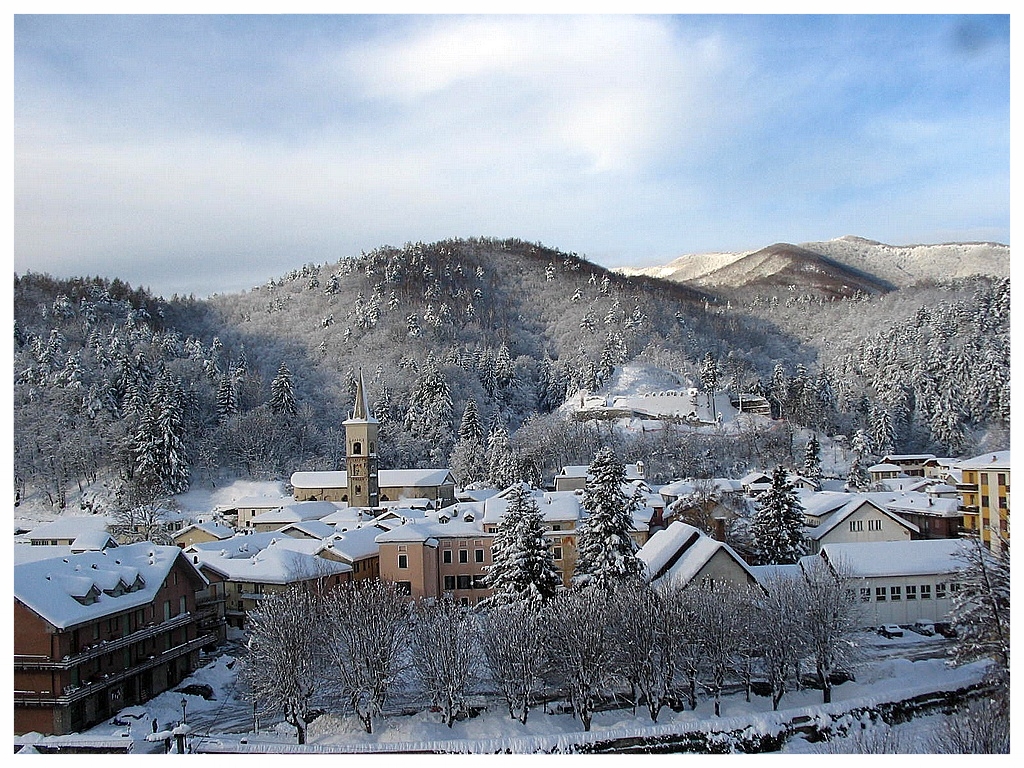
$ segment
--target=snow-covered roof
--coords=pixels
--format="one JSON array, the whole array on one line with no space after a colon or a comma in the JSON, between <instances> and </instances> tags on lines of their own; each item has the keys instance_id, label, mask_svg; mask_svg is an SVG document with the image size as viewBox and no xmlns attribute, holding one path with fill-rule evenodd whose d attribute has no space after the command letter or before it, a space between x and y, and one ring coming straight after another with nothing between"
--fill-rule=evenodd
<instances>
[{"instance_id":1,"label":"snow-covered roof","mask_svg":"<svg viewBox=\"0 0 1024 768\"><path fill-rule=\"evenodd\" d=\"M905 462L912 463L910 462L920 463L937 458L934 454L926 453L928 454L888 454L881 459L885 463Z\"/></svg>"},{"instance_id":2,"label":"snow-covered roof","mask_svg":"<svg viewBox=\"0 0 1024 768\"><path fill-rule=\"evenodd\" d=\"M754 471L743 476L740 480L740 484L745 487L754 484L772 483L772 479L770 475L764 472Z\"/></svg>"},{"instance_id":3,"label":"snow-covered roof","mask_svg":"<svg viewBox=\"0 0 1024 768\"><path fill-rule=\"evenodd\" d=\"M678 480L660 487L659 491L663 496L683 497L693 493L695 489L692 481L686 480Z\"/></svg>"},{"instance_id":4,"label":"snow-covered roof","mask_svg":"<svg viewBox=\"0 0 1024 768\"><path fill-rule=\"evenodd\" d=\"M895 464L883 463L876 464L868 467L868 471L876 473L881 472L899 472L903 469Z\"/></svg>"},{"instance_id":5,"label":"snow-covered roof","mask_svg":"<svg viewBox=\"0 0 1024 768\"><path fill-rule=\"evenodd\" d=\"M454 485L454 479L449 469L398 469L378 470L378 486L383 487L434 487L446 485ZM290 482L294 488L339 488L347 486L347 472L343 470L333 471L300 471L292 474Z\"/></svg>"},{"instance_id":6,"label":"snow-covered roof","mask_svg":"<svg viewBox=\"0 0 1024 768\"><path fill-rule=\"evenodd\" d=\"M32 545L28 543L16 542L13 548L13 564L18 564L48 559L58 557L65 557L71 553L71 545Z\"/></svg>"},{"instance_id":7,"label":"snow-covered roof","mask_svg":"<svg viewBox=\"0 0 1024 768\"><path fill-rule=\"evenodd\" d=\"M956 468L961 470L990 469L1010 469L1010 450L1005 451L991 452L983 454L961 461L956 464Z\"/></svg>"},{"instance_id":8,"label":"snow-covered roof","mask_svg":"<svg viewBox=\"0 0 1024 768\"><path fill-rule=\"evenodd\" d=\"M339 506L329 501L304 501L292 503L286 506L266 511L254 516L251 521L253 525L282 524L313 520L318 520L338 510Z\"/></svg>"},{"instance_id":9,"label":"snow-covered roof","mask_svg":"<svg viewBox=\"0 0 1024 768\"><path fill-rule=\"evenodd\" d=\"M562 467L556 478L588 478L590 469L589 465L568 465ZM644 478L644 472L642 467L642 463L627 463L623 465L624 467L624 476L626 480L640 480Z\"/></svg>"},{"instance_id":10,"label":"snow-covered roof","mask_svg":"<svg viewBox=\"0 0 1024 768\"><path fill-rule=\"evenodd\" d=\"M235 535L235 530L229 526L218 523L212 522L198 523L189 525L174 534L173 538L177 540L192 532L201 531L206 533L219 540L228 539Z\"/></svg>"},{"instance_id":11,"label":"snow-covered roof","mask_svg":"<svg viewBox=\"0 0 1024 768\"><path fill-rule=\"evenodd\" d=\"M287 495L281 495L277 496L255 496L243 497L233 502L219 505L217 509L260 509L273 509L287 504L292 501L292 497Z\"/></svg>"},{"instance_id":12,"label":"snow-covered roof","mask_svg":"<svg viewBox=\"0 0 1024 768\"><path fill-rule=\"evenodd\" d=\"M913 492L900 495L885 506L897 514L901 512L953 517L961 514L959 508L959 498L938 498L922 493Z\"/></svg>"},{"instance_id":13,"label":"snow-covered roof","mask_svg":"<svg viewBox=\"0 0 1024 768\"><path fill-rule=\"evenodd\" d=\"M17 564L14 569L14 597L55 627L64 629L114 613L133 609L152 603L175 561L183 552L176 546L141 542L98 552L87 552ZM105 591L114 589L119 583L127 590L113 597ZM198 583L206 583L205 577L192 569ZM87 599L91 594L95 601L84 604L75 598Z\"/></svg>"},{"instance_id":14,"label":"snow-covered roof","mask_svg":"<svg viewBox=\"0 0 1024 768\"><path fill-rule=\"evenodd\" d=\"M849 568L852 575L860 577L903 576L953 573L963 565L955 556L963 545L961 539L929 539L922 540L825 544L820 552L834 565L842 564Z\"/></svg>"},{"instance_id":15,"label":"snow-covered roof","mask_svg":"<svg viewBox=\"0 0 1024 768\"><path fill-rule=\"evenodd\" d=\"M301 534L306 538L321 539L321 540L333 535L336 531L335 525L327 523L321 520L310 520L293 523L289 523L277 529L278 533L288 536L292 536L292 532Z\"/></svg>"},{"instance_id":16,"label":"snow-covered roof","mask_svg":"<svg viewBox=\"0 0 1024 768\"><path fill-rule=\"evenodd\" d=\"M581 505L581 497L573 491L541 491L533 490L531 494L540 511L543 521L549 523L570 522L574 524L584 514ZM482 514L483 523L498 524L505 515L508 505L508 500L505 495L508 489L483 501ZM465 503L460 503L456 508L462 507Z\"/></svg>"},{"instance_id":17,"label":"snow-covered roof","mask_svg":"<svg viewBox=\"0 0 1024 768\"><path fill-rule=\"evenodd\" d=\"M28 540L33 539L69 539L73 540L84 534L97 530L106 531L111 522L110 518L100 515L64 515L50 522L44 523L34 528L29 532L16 537Z\"/></svg>"},{"instance_id":18,"label":"snow-covered roof","mask_svg":"<svg viewBox=\"0 0 1024 768\"><path fill-rule=\"evenodd\" d=\"M316 577L351 572L351 566L305 552L297 551L289 545L296 541L284 537L273 542L250 557L233 557L220 551L196 550L187 555L194 562L217 573L227 580L269 584L288 584ZM317 542L319 548L323 543Z\"/></svg>"},{"instance_id":19,"label":"snow-covered roof","mask_svg":"<svg viewBox=\"0 0 1024 768\"><path fill-rule=\"evenodd\" d=\"M432 517L395 526L389 530L379 534L376 538L377 543L418 542L424 542L429 545L435 544L438 538L469 537L479 538L492 536L484 532L481 520L477 517L468 521L461 517L453 517L447 522L440 522L435 513Z\"/></svg>"},{"instance_id":20,"label":"snow-covered roof","mask_svg":"<svg viewBox=\"0 0 1024 768\"><path fill-rule=\"evenodd\" d=\"M106 530L98 530L87 531L78 536L70 545L71 552L98 551L119 546L116 541Z\"/></svg>"},{"instance_id":21,"label":"snow-covered roof","mask_svg":"<svg viewBox=\"0 0 1024 768\"><path fill-rule=\"evenodd\" d=\"M802 576L802 570L800 564L769 564L765 565L748 566L748 568L761 586L766 587L770 585L772 581L787 579L794 579Z\"/></svg>"},{"instance_id":22,"label":"snow-covered roof","mask_svg":"<svg viewBox=\"0 0 1024 768\"><path fill-rule=\"evenodd\" d=\"M383 532L381 528L368 524L363 526L336 533L325 540L325 547L335 552L348 561L353 561L363 559L379 553L379 546L376 539Z\"/></svg>"},{"instance_id":23,"label":"snow-covered roof","mask_svg":"<svg viewBox=\"0 0 1024 768\"><path fill-rule=\"evenodd\" d=\"M655 533L638 551L637 556L644 564L645 577L652 581L665 578L685 584L690 582L718 552L723 552L732 559L754 580L754 575L746 564L730 546L707 535L695 527L677 520L666 528Z\"/></svg>"}]
</instances>

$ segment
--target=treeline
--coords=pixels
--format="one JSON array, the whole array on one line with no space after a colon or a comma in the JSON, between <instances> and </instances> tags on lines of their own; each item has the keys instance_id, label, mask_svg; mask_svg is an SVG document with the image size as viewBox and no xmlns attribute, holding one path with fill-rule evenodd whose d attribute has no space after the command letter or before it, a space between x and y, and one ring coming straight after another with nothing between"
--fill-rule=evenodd
<instances>
[{"instance_id":1,"label":"treeline","mask_svg":"<svg viewBox=\"0 0 1024 768\"><path fill-rule=\"evenodd\" d=\"M720 716L723 693L738 689L749 702L753 695L768 695L776 709L786 693L814 678L827 703L837 677L856 661L850 637L859 625L854 591L823 562L809 566L805 578L772 580L766 587L703 583L651 585L639 579L625 580L612 590L592 586L560 591L549 600L522 600L470 610L450 599L408 601L395 585L378 581L354 582L322 594L301 586L268 597L250 617L249 655L242 673L251 697L265 713L281 714L303 744L309 722L325 712L356 715L369 733L398 693L437 713L449 727L468 712L472 702L481 695L499 696L511 717L524 723L541 703L563 699L587 731L596 712L616 701L643 708L653 723L665 707L694 710L703 699L713 701L715 714Z\"/></svg>"}]
</instances>

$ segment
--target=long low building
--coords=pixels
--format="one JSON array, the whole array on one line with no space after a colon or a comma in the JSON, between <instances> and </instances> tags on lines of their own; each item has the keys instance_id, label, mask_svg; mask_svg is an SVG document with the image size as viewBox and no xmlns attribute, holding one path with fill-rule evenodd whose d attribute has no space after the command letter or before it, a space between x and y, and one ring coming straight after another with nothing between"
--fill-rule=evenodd
<instances>
[{"instance_id":1,"label":"long low building","mask_svg":"<svg viewBox=\"0 0 1024 768\"><path fill-rule=\"evenodd\" d=\"M449 469L382 469L377 472L380 502L397 501L404 499L428 499L438 508L454 504L456 481ZM290 481L296 501L320 501L349 502L348 491L348 471L331 471L301 471L293 473Z\"/></svg>"},{"instance_id":2,"label":"long low building","mask_svg":"<svg viewBox=\"0 0 1024 768\"><path fill-rule=\"evenodd\" d=\"M962 539L934 539L926 540L825 544L820 554L837 569L841 568L860 582L857 587L864 614L864 626L912 623L919 619L931 622L948 621L953 596L959 588L957 573L963 564L956 556L963 545Z\"/></svg>"}]
</instances>

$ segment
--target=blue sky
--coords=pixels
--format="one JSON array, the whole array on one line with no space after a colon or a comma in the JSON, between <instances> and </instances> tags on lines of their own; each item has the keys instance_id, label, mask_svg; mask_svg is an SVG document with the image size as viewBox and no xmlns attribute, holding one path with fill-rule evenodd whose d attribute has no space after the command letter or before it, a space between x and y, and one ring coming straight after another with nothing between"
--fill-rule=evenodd
<instances>
[{"instance_id":1,"label":"blue sky","mask_svg":"<svg viewBox=\"0 0 1024 768\"><path fill-rule=\"evenodd\" d=\"M516 237L577 253L607 266L660 264L685 253L749 250L780 241L799 243L853 234L895 244L988 240L1010 243L1010 46L1008 16L564 15L272 16L16 16L14 20L14 270L117 277L166 295L243 291L309 262L325 263L385 244L475 236Z\"/></svg>"}]
</instances>

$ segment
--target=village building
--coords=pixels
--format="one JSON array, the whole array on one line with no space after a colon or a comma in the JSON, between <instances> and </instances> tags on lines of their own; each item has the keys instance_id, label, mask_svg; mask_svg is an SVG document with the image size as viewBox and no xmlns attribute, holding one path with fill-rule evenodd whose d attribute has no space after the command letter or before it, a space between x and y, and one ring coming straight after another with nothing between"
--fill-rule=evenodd
<instances>
[{"instance_id":1,"label":"village building","mask_svg":"<svg viewBox=\"0 0 1024 768\"><path fill-rule=\"evenodd\" d=\"M250 520L249 529L258 533L264 533L276 531L284 526L296 523L320 520L337 511L341 505L328 501L307 501L293 503L267 511L255 516Z\"/></svg>"},{"instance_id":2,"label":"village building","mask_svg":"<svg viewBox=\"0 0 1024 768\"><path fill-rule=\"evenodd\" d=\"M204 578L178 547L143 542L96 552L88 552L18 564L14 568L14 733L64 734L86 730L128 706L141 703L174 686L197 668L200 649L216 640L197 631L196 593L207 585Z\"/></svg>"},{"instance_id":3,"label":"village building","mask_svg":"<svg viewBox=\"0 0 1024 768\"><path fill-rule=\"evenodd\" d=\"M575 465L571 466L563 466L555 476L553 482L553 490L558 491L572 491L584 489L589 475L589 465ZM645 480L645 468L642 462L624 464L625 481L629 482Z\"/></svg>"},{"instance_id":4,"label":"village building","mask_svg":"<svg viewBox=\"0 0 1024 768\"><path fill-rule=\"evenodd\" d=\"M865 495L822 492L802 496L800 500L803 507L810 554L815 554L828 544L837 543L856 543L890 541L908 541L919 536L919 528Z\"/></svg>"},{"instance_id":5,"label":"village building","mask_svg":"<svg viewBox=\"0 0 1024 768\"><path fill-rule=\"evenodd\" d=\"M653 583L661 581L671 582L683 586L688 584L705 582L713 585L752 586L758 583L755 574L743 559L727 544L711 537L692 525L676 521L664 529L653 534L636 555L644 564L646 579Z\"/></svg>"},{"instance_id":6,"label":"village building","mask_svg":"<svg viewBox=\"0 0 1024 768\"><path fill-rule=\"evenodd\" d=\"M173 534L172 541L178 546L183 549L196 543L216 541L220 541L230 538L235 535L235 529L219 523L208 522L191 524Z\"/></svg>"},{"instance_id":7,"label":"village building","mask_svg":"<svg viewBox=\"0 0 1024 768\"><path fill-rule=\"evenodd\" d=\"M965 531L979 535L984 544L995 551L1002 547L1000 539L1009 542L1010 488L1010 451L1002 451L979 455L959 463L958 467L962 475L957 488L961 496L961 509Z\"/></svg>"},{"instance_id":8,"label":"village building","mask_svg":"<svg viewBox=\"0 0 1024 768\"><path fill-rule=\"evenodd\" d=\"M27 533L15 535L15 544L28 544L34 546L62 546L71 547L76 545L76 541L83 537L91 538L97 534L109 534L111 519L101 515L67 515L50 522L40 524Z\"/></svg>"},{"instance_id":9,"label":"village building","mask_svg":"<svg viewBox=\"0 0 1024 768\"><path fill-rule=\"evenodd\" d=\"M915 541L882 541L863 543L831 543L823 546L820 555L836 569L857 580L856 590L862 611L861 620L863 627L875 627L887 624L911 624L919 620L932 623L949 620L953 597L958 590L957 571L963 566L956 556L963 543L957 538Z\"/></svg>"},{"instance_id":10,"label":"village building","mask_svg":"<svg viewBox=\"0 0 1024 768\"><path fill-rule=\"evenodd\" d=\"M283 496L266 496L246 497L238 500L230 505L218 507L215 511L222 515L238 529L244 529L251 528L251 522L254 517L294 502L293 496L281 495Z\"/></svg>"},{"instance_id":11,"label":"village building","mask_svg":"<svg viewBox=\"0 0 1024 768\"><path fill-rule=\"evenodd\" d=\"M930 463L938 463L934 454L889 454L881 458L881 463L897 466L901 473L909 477L925 477L927 473L927 469Z\"/></svg>"}]
</instances>

